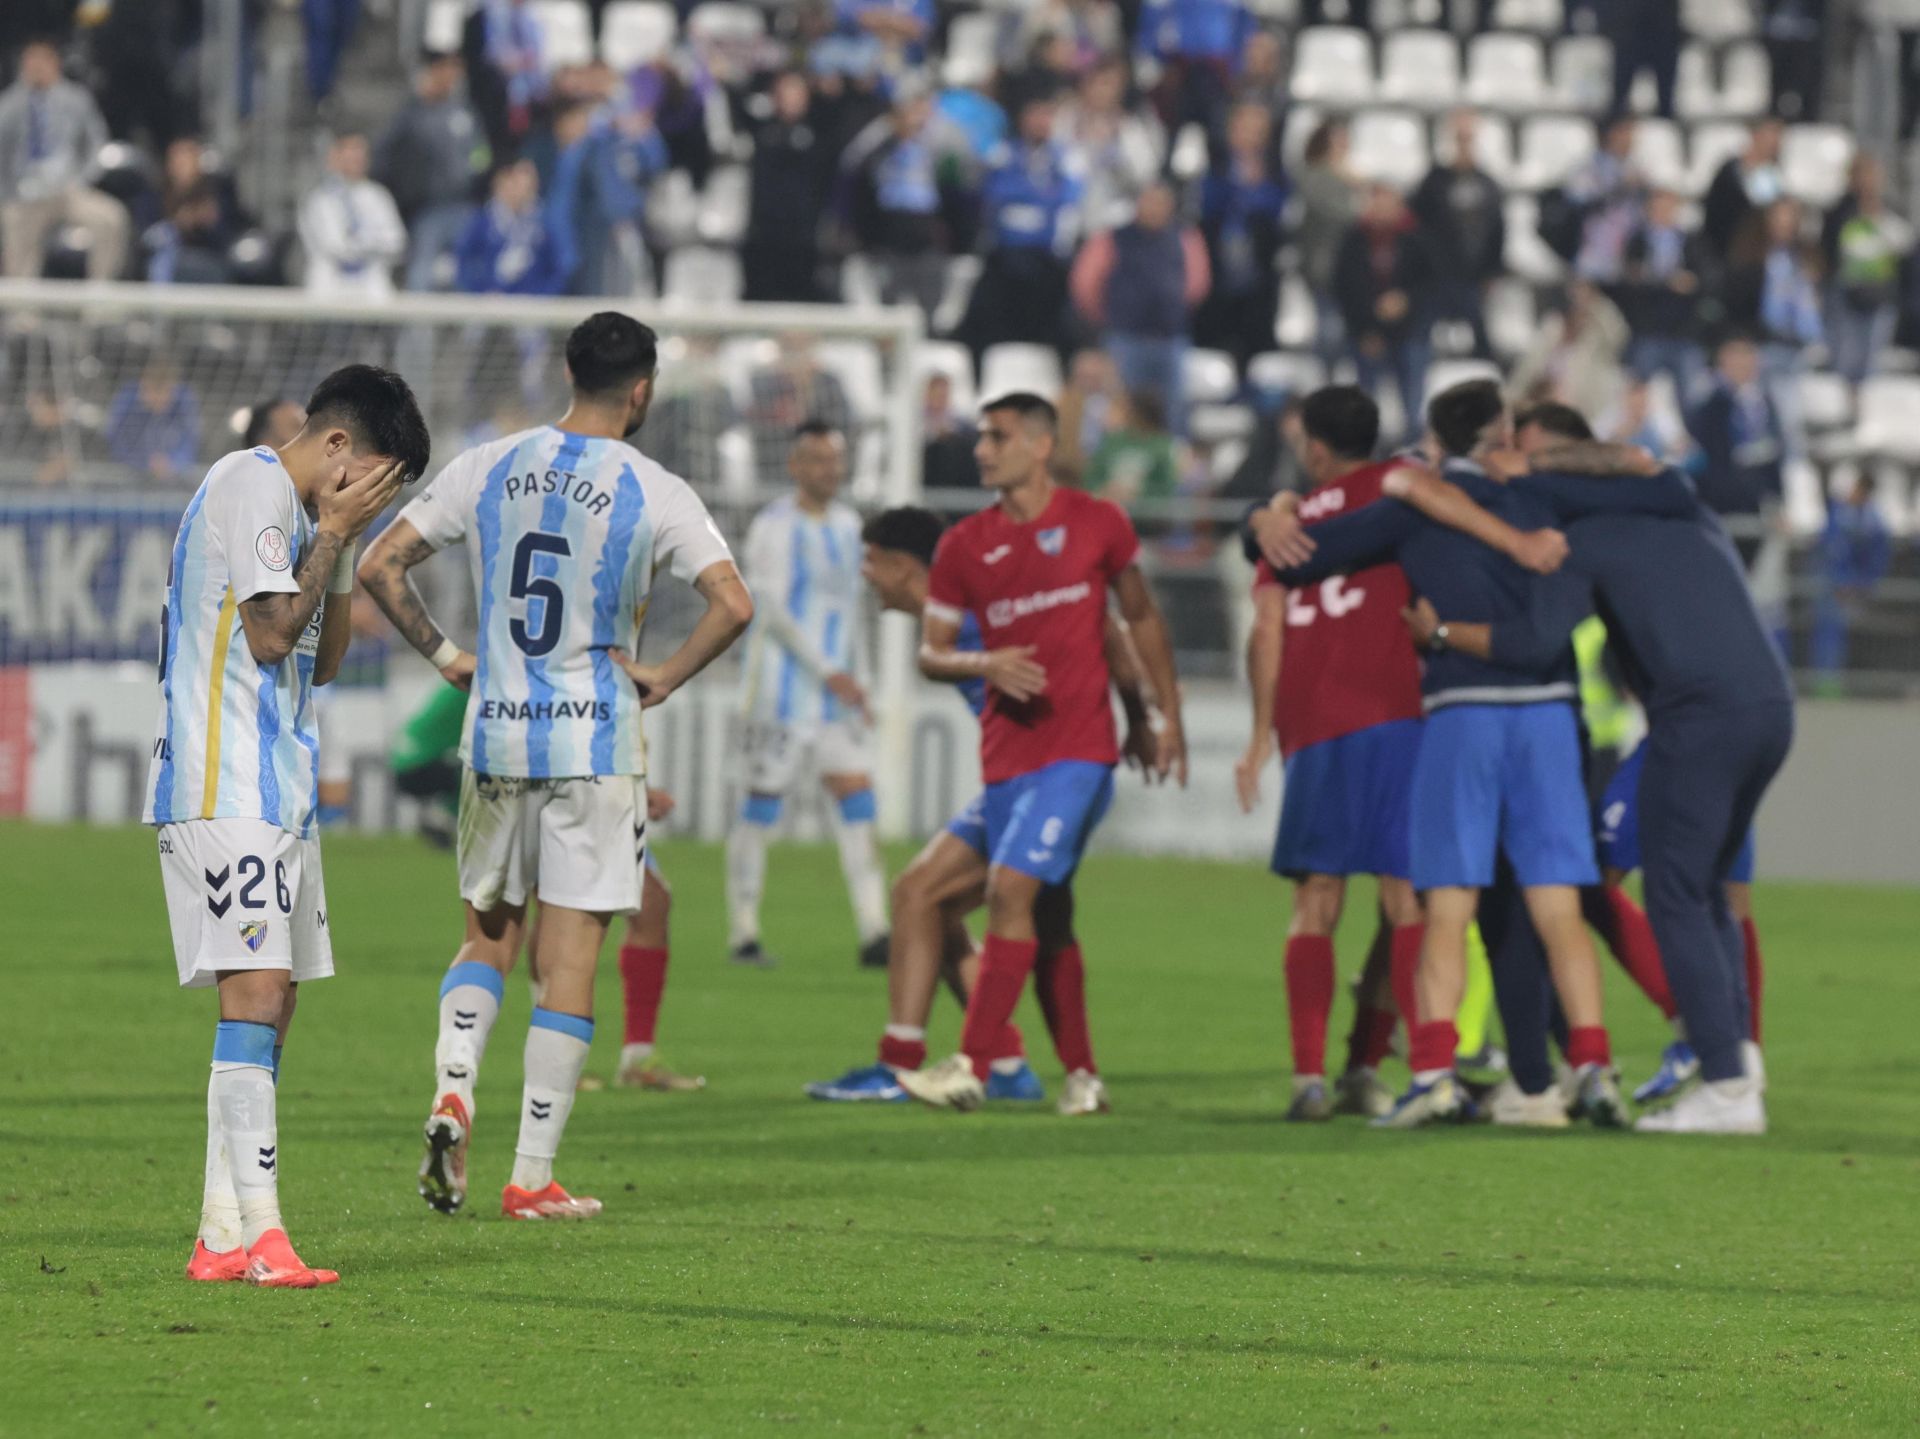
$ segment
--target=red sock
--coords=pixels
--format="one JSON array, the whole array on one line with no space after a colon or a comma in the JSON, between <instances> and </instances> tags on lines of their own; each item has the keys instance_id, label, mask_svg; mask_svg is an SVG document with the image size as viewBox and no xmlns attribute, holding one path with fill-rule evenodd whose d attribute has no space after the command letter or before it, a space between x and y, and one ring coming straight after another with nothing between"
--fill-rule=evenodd
<instances>
[{"instance_id":1,"label":"red sock","mask_svg":"<svg viewBox=\"0 0 1920 1439\"><path fill-rule=\"evenodd\" d=\"M1324 1075L1327 1032L1335 983L1335 960L1333 942L1328 936L1298 935L1287 940L1284 956L1284 971L1292 1049L1294 1075Z\"/></svg>"},{"instance_id":2,"label":"red sock","mask_svg":"<svg viewBox=\"0 0 1920 1439\"><path fill-rule=\"evenodd\" d=\"M1664 1017L1672 1019L1677 1011L1664 970L1662 959L1649 921L1644 911L1622 886L1606 887L1605 896L1615 924L1610 944L1617 960L1647 997L1660 1009Z\"/></svg>"},{"instance_id":3,"label":"red sock","mask_svg":"<svg viewBox=\"0 0 1920 1439\"><path fill-rule=\"evenodd\" d=\"M1392 1039L1400 1017L1394 1009L1367 1008L1363 1018L1365 1028L1360 1063L1369 1068L1376 1068L1391 1052Z\"/></svg>"},{"instance_id":4,"label":"red sock","mask_svg":"<svg viewBox=\"0 0 1920 1439\"><path fill-rule=\"evenodd\" d=\"M916 1070L924 1065L927 1049L924 1038L915 1040L902 1039L883 1032L878 1051L879 1062L896 1068Z\"/></svg>"},{"instance_id":5,"label":"red sock","mask_svg":"<svg viewBox=\"0 0 1920 1439\"><path fill-rule=\"evenodd\" d=\"M969 1001L961 1038L961 1050L971 1058L976 1075L984 1081L990 1065L990 1055L998 1035L1007 1026L1035 963L1037 947L1036 941L1013 941L989 934L984 942L978 978Z\"/></svg>"},{"instance_id":6,"label":"red sock","mask_svg":"<svg viewBox=\"0 0 1920 1439\"><path fill-rule=\"evenodd\" d=\"M1084 955L1076 942L1051 952L1040 968L1037 990L1058 1058L1068 1073L1081 1069L1097 1074L1091 1043L1085 999Z\"/></svg>"},{"instance_id":7,"label":"red sock","mask_svg":"<svg viewBox=\"0 0 1920 1439\"><path fill-rule=\"evenodd\" d=\"M1453 1020L1445 1019L1420 1023L1411 1031L1409 1067L1415 1074L1452 1069L1458 1044L1457 1028Z\"/></svg>"},{"instance_id":8,"label":"red sock","mask_svg":"<svg viewBox=\"0 0 1920 1439\"><path fill-rule=\"evenodd\" d=\"M1415 984L1424 937L1424 925L1411 925L1394 928L1390 944L1390 985L1396 1006L1411 1038L1419 1019Z\"/></svg>"},{"instance_id":9,"label":"red sock","mask_svg":"<svg viewBox=\"0 0 1920 1439\"><path fill-rule=\"evenodd\" d=\"M1588 1064L1611 1065L1611 1057L1608 1031L1602 1026L1572 1027L1569 1032L1566 1053L1568 1063L1576 1070Z\"/></svg>"},{"instance_id":10,"label":"red sock","mask_svg":"<svg viewBox=\"0 0 1920 1439\"><path fill-rule=\"evenodd\" d=\"M1751 919L1741 921L1744 944L1745 971L1750 1008L1750 1038L1757 1045L1761 1040L1761 1016L1764 975L1763 959L1757 928Z\"/></svg>"},{"instance_id":11,"label":"red sock","mask_svg":"<svg viewBox=\"0 0 1920 1439\"><path fill-rule=\"evenodd\" d=\"M1017 1025L1009 1023L1002 1028L999 1035L991 1046L987 1057L990 1063L1005 1059L1025 1058L1023 1035Z\"/></svg>"},{"instance_id":12,"label":"red sock","mask_svg":"<svg viewBox=\"0 0 1920 1439\"><path fill-rule=\"evenodd\" d=\"M620 948L619 959L624 1001L625 1021L624 1044L651 1044L654 1039L668 967L669 950L628 945Z\"/></svg>"}]
</instances>

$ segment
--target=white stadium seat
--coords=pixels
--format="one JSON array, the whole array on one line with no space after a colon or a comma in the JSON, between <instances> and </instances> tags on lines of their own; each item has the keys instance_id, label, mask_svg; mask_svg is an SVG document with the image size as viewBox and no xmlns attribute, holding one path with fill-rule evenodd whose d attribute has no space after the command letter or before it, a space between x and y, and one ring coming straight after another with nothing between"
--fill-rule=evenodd
<instances>
[{"instance_id":1,"label":"white stadium seat","mask_svg":"<svg viewBox=\"0 0 1920 1439\"><path fill-rule=\"evenodd\" d=\"M1723 57L1723 72L1716 100L1717 113L1731 117L1752 118L1769 112L1772 104L1772 80L1770 60L1764 48L1759 43L1747 42L1731 46Z\"/></svg>"},{"instance_id":2,"label":"white stadium seat","mask_svg":"<svg viewBox=\"0 0 1920 1439\"><path fill-rule=\"evenodd\" d=\"M990 78L995 66L995 52L1000 22L999 17L990 13L973 12L956 15L949 30L942 76L949 85L963 88L978 84Z\"/></svg>"},{"instance_id":3,"label":"white stadium seat","mask_svg":"<svg viewBox=\"0 0 1920 1439\"><path fill-rule=\"evenodd\" d=\"M1554 102L1561 107L1596 114L1602 113L1611 105L1613 52L1609 41L1599 36L1573 36L1558 41L1553 49L1552 66Z\"/></svg>"},{"instance_id":4,"label":"white stadium seat","mask_svg":"<svg viewBox=\"0 0 1920 1439\"><path fill-rule=\"evenodd\" d=\"M1783 141L1781 165L1785 187L1791 195L1822 210L1834 204L1846 190L1849 169L1854 153L1854 140L1850 132L1838 125L1820 124L1796 124L1788 127Z\"/></svg>"},{"instance_id":5,"label":"white stadium seat","mask_svg":"<svg viewBox=\"0 0 1920 1439\"><path fill-rule=\"evenodd\" d=\"M1562 0L1495 0L1489 29L1509 31L1529 31L1544 35L1557 35L1563 30L1565 21Z\"/></svg>"},{"instance_id":6,"label":"white stadium seat","mask_svg":"<svg viewBox=\"0 0 1920 1439\"><path fill-rule=\"evenodd\" d=\"M1783 511L1789 529L1796 535L1807 536L1818 534L1824 529L1826 518L1826 504L1821 492L1819 472L1813 463L1804 459L1788 459L1782 466Z\"/></svg>"},{"instance_id":7,"label":"white stadium seat","mask_svg":"<svg viewBox=\"0 0 1920 1439\"><path fill-rule=\"evenodd\" d=\"M1421 117L1406 111L1368 110L1354 115L1351 125L1352 140L1350 158L1353 171L1367 180L1381 181L1406 191L1418 183L1432 165L1427 130Z\"/></svg>"},{"instance_id":8,"label":"white stadium seat","mask_svg":"<svg viewBox=\"0 0 1920 1439\"><path fill-rule=\"evenodd\" d=\"M1191 349L1187 353L1183 368L1187 400L1193 404L1224 404L1232 400L1238 391L1237 371L1232 357L1224 352L1207 349Z\"/></svg>"},{"instance_id":9,"label":"white stadium seat","mask_svg":"<svg viewBox=\"0 0 1920 1439\"><path fill-rule=\"evenodd\" d=\"M676 307L734 303L740 299L743 284L740 259L731 250L681 245L666 254L661 297L664 304Z\"/></svg>"},{"instance_id":10,"label":"white stadium seat","mask_svg":"<svg viewBox=\"0 0 1920 1439\"><path fill-rule=\"evenodd\" d=\"M1216 403L1193 403L1188 412L1187 425L1190 438L1198 443L1216 446L1243 439L1251 433L1254 418L1250 409L1244 405Z\"/></svg>"},{"instance_id":11,"label":"white stadium seat","mask_svg":"<svg viewBox=\"0 0 1920 1439\"><path fill-rule=\"evenodd\" d=\"M1521 121L1515 182L1524 190L1537 191L1554 188L1562 183L1596 153L1597 141L1593 124L1584 118L1568 116L1532 116Z\"/></svg>"},{"instance_id":12,"label":"white stadium seat","mask_svg":"<svg viewBox=\"0 0 1920 1439\"><path fill-rule=\"evenodd\" d=\"M1754 34L1753 0L1681 0L1681 23L1684 32L1706 41L1726 41L1745 37Z\"/></svg>"},{"instance_id":13,"label":"white stadium seat","mask_svg":"<svg viewBox=\"0 0 1920 1439\"><path fill-rule=\"evenodd\" d=\"M1691 196L1702 196L1726 161L1743 153L1749 141L1749 127L1735 122L1720 121L1693 127L1690 137L1688 174L1685 192Z\"/></svg>"},{"instance_id":14,"label":"white stadium seat","mask_svg":"<svg viewBox=\"0 0 1920 1439\"><path fill-rule=\"evenodd\" d=\"M656 242L664 247L693 242L697 234L699 215L699 199L688 173L681 169L671 169L658 177L649 188L646 216L647 226Z\"/></svg>"},{"instance_id":15,"label":"white stadium seat","mask_svg":"<svg viewBox=\"0 0 1920 1439\"><path fill-rule=\"evenodd\" d=\"M1290 92L1293 100L1338 105L1366 104L1374 95L1372 38L1364 31L1347 27L1311 26L1301 29L1296 35Z\"/></svg>"},{"instance_id":16,"label":"white stadium seat","mask_svg":"<svg viewBox=\"0 0 1920 1439\"><path fill-rule=\"evenodd\" d=\"M972 355L964 345L946 341L926 341L921 344L919 351L920 379L923 387L927 378L936 373L946 375L951 385L951 398L954 411L963 416L972 416L977 408Z\"/></svg>"},{"instance_id":17,"label":"white stadium seat","mask_svg":"<svg viewBox=\"0 0 1920 1439\"><path fill-rule=\"evenodd\" d=\"M863 340L823 340L816 344L814 353L821 367L833 373L841 382L854 415L879 415L886 404L881 361L877 349L871 342Z\"/></svg>"},{"instance_id":18,"label":"white stadium seat","mask_svg":"<svg viewBox=\"0 0 1920 1439\"><path fill-rule=\"evenodd\" d=\"M457 52L461 49L465 24L472 7L468 0L431 0L425 13L422 42L424 50L443 53Z\"/></svg>"},{"instance_id":19,"label":"white stadium seat","mask_svg":"<svg viewBox=\"0 0 1920 1439\"><path fill-rule=\"evenodd\" d=\"M529 7L541 33L542 61L548 70L589 63L594 57L591 22L584 0L534 0Z\"/></svg>"},{"instance_id":20,"label":"white stadium seat","mask_svg":"<svg viewBox=\"0 0 1920 1439\"><path fill-rule=\"evenodd\" d=\"M1427 401L1441 391L1471 380L1488 379L1504 385L1504 377L1498 365L1489 361L1474 359L1436 360L1430 367L1426 377L1424 396Z\"/></svg>"},{"instance_id":21,"label":"white stadium seat","mask_svg":"<svg viewBox=\"0 0 1920 1439\"><path fill-rule=\"evenodd\" d=\"M1485 309L1488 337L1495 351L1504 355L1517 355L1529 347L1535 336L1537 317L1534 293L1530 284L1513 277L1503 277L1493 282L1488 292Z\"/></svg>"},{"instance_id":22,"label":"white stadium seat","mask_svg":"<svg viewBox=\"0 0 1920 1439\"><path fill-rule=\"evenodd\" d=\"M1820 371L1806 371L1799 376L1797 384L1801 414L1808 431L1813 434L1832 433L1845 427L1852 418L1852 396L1847 382L1839 374Z\"/></svg>"},{"instance_id":23,"label":"white stadium seat","mask_svg":"<svg viewBox=\"0 0 1920 1439\"><path fill-rule=\"evenodd\" d=\"M1016 343L1002 343L991 347L983 354L979 389L982 399L987 400L1015 391L1029 391L1045 394L1057 393L1063 380L1057 352L1046 346Z\"/></svg>"},{"instance_id":24,"label":"white stadium seat","mask_svg":"<svg viewBox=\"0 0 1920 1439\"><path fill-rule=\"evenodd\" d=\"M1688 173L1681 132L1675 122L1645 116L1636 122L1632 159L1650 183L1656 187L1680 190L1684 188Z\"/></svg>"},{"instance_id":25,"label":"white stadium seat","mask_svg":"<svg viewBox=\"0 0 1920 1439\"><path fill-rule=\"evenodd\" d=\"M1274 351L1255 356L1249 363L1248 378L1250 386L1256 390L1275 391L1298 395L1317 389L1326 383L1326 371L1319 357L1309 353Z\"/></svg>"},{"instance_id":26,"label":"white stadium seat","mask_svg":"<svg viewBox=\"0 0 1920 1439\"><path fill-rule=\"evenodd\" d=\"M1304 152L1311 135L1325 117L1324 112L1314 106L1302 104L1289 105L1281 134L1281 149L1283 164L1288 171L1297 171L1303 163Z\"/></svg>"},{"instance_id":27,"label":"white stadium seat","mask_svg":"<svg viewBox=\"0 0 1920 1439\"><path fill-rule=\"evenodd\" d=\"M670 51L677 36L678 22L673 6L665 0L614 0L603 13L601 33L601 58L615 69L625 72L659 59Z\"/></svg>"},{"instance_id":28,"label":"white stadium seat","mask_svg":"<svg viewBox=\"0 0 1920 1439\"><path fill-rule=\"evenodd\" d=\"M1313 345L1316 336L1317 318L1311 293L1303 278L1296 274L1283 276L1275 329L1277 342L1286 350L1302 349Z\"/></svg>"},{"instance_id":29,"label":"white stadium seat","mask_svg":"<svg viewBox=\"0 0 1920 1439\"><path fill-rule=\"evenodd\" d=\"M1516 170L1512 126L1505 117L1483 112L1478 112L1474 161L1505 189L1512 185ZM1451 164L1454 158L1452 127L1443 119L1436 123L1432 162L1437 166Z\"/></svg>"},{"instance_id":30,"label":"white stadium seat","mask_svg":"<svg viewBox=\"0 0 1920 1439\"><path fill-rule=\"evenodd\" d=\"M1517 194L1508 196L1504 208L1507 234L1505 259L1508 268L1522 279L1535 284L1556 283L1565 277L1566 266L1559 256L1547 245L1538 232L1539 204L1532 195Z\"/></svg>"},{"instance_id":31,"label":"white stadium seat","mask_svg":"<svg viewBox=\"0 0 1920 1439\"><path fill-rule=\"evenodd\" d=\"M766 17L762 10L751 4L737 3L733 0L702 0L687 17L686 34L691 39L716 44L749 44L762 38L766 31Z\"/></svg>"},{"instance_id":32,"label":"white stadium seat","mask_svg":"<svg viewBox=\"0 0 1920 1439\"><path fill-rule=\"evenodd\" d=\"M1860 390L1856 442L1862 452L1912 463L1920 462L1920 377L1901 375L1874 375L1865 381Z\"/></svg>"},{"instance_id":33,"label":"white stadium seat","mask_svg":"<svg viewBox=\"0 0 1920 1439\"><path fill-rule=\"evenodd\" d=\"M1495 33L1476 36L1468 45L1465 98L1471 103L1505 111L1524 112L1535 110L1548 103L1544 56L1539 38L1529 35Z\"/></svg>"},{"instance_id":34,"label":"white stadium seat","mask_svg":"<svg viewBox=\"0 0 1920 1439\"><path fill-rule=\"evenodd\" d=\"M1386 36L1381 53L1380 100L1390 103L1429 109L1443 109L1457 102L1460 88L1460 60L1458 46L1450 35L1440 31L1414 29L1394 32Z\"/></svg>"},{"instance_id":35,"label":"white stadium seat","mask_svg":"<svg viewBox=\"0 0 1920 1439\"><path fill-rule=\"evenodd\" d=\"M1689 43L1682 49L1677 68L1675 92L1675 114L1690 123L1720 114L1720 96L1714 80L1712 58L1706 46L1698 43ZM1649 92L1648 108L1652 108L1652 96Z\"/></svg>"},{"instance_id":36,"label":"white stadium seat","mask_svg":"<svg viewBox=\"0 0 1920 1439\"><path fill-rule=\"evenodd\" d=\"M750 201L748 168L743 165L724 165L713 169L698 203L696 226L700 240L708 245L736 246L746 231Z\"/></svg>"}]
</instances>

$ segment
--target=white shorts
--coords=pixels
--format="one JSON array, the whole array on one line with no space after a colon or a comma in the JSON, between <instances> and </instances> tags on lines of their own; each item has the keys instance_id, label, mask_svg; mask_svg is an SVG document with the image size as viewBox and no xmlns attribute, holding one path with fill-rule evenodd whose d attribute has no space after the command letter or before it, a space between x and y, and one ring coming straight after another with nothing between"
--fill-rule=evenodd
<instances>
[{"instance_id":1,"label":"white shorts","mask_svg":"<svg viewBox=\"0 0 1920 1439\"><path fill-rule=\"evenodd\" d=\"M487 776L463 769L457 843L460 894L480 912L523 903L537 891L542 903L598 913L617 913L638 909L646 843L645 777L611 776L534 779Z\"/></svg>"},{"instance_id":2,"label":"white shorts","mask_svg":"<svg viewBox=\"0 0 1920 1439\"><path fill-rule=\"evenodd\" d=\"M170 823L157 828L158 848L181 986L211 987L221 971L282 969L297 983L330 977L334 971L318 839L303 839L261 819L217 818Z\"/></svg>"},{"instance_id":3,"label":"white shorts","mask_svg":"<svg viewBox=\"0 0 1920 1439\"><path fill-rule=\"evenodd\" d=\"M748 720L744 733L744 787L755 794L786 795L804 770L816 776L827 774L872 774L873 764L870 729L855 718L808 726L792 726L769 721Z\"/></svg>"}]
</instances>

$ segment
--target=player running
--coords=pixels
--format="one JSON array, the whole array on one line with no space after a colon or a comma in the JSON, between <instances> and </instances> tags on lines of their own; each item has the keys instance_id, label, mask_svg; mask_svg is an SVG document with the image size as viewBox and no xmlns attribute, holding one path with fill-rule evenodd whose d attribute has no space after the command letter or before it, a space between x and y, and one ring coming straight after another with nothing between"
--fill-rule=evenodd
<instances>
[{"instance_id":1,"label":"player running","mask_svg":"<svg viewBox=\"0 0 1920 1439\"><path fill-rule=\"evenodd\" d=\"M964 1008L976 977L979 957L963 920L984 902L988 869L983 797L977 797L927 843L892 886L889 968L889 1016L874 1064L856 1067L837 1079L805 1086L810 1098L844 1102L905 1102L897 1070L920 1068L926 1057L925 1031L937 986L943 976ZM883 608L923 618L932 563L943 530L940 518L927 510L899 507L876 516L865 525L863 573ZM1079 948L1070 935L1060 946L1041 952L1036 961L1036 985L1065 1070L1094 1069L1084 1014L1084 970ZM1156 746L1126 631L1109 615L1106 630L1107 658L1129 724L1124 753L1147 772ZM1027 1062L1019 1029L1011 1023L990 1048L986 1099L1040 1100L1045 1092ZM976 676L956 685L977 718L986 705L986 679ZM963 618L957 648L977 652L982 648L978 624L970 613Z\"/></svg>"},{"instance_id":2,"label":"player running","mask_svg":"<svg viewBox=\"0 0 1920 1439\"><path fill-rule=\"evenodd\" d=\"M1381 907L1391 927L1391 970L1395 991L1405 995L1409 1034L1414 1024L1410 991L1422 941L1421 909L1409 880L1409 796L1422 716L1419 665L1400 619L1410 594L1398 565L1388 563L1297 590L1284 590L1262 559L1255 585L1256 622L1248 646L1254 733L1234 772L1242 809L1250 812L1277 736L1285 768L1282 808L1270 867L1295 883L1284 963L1294 1070L1288 1120L1325 1120L1337 1111L1378 1117L1393 1103L1373 1068L1391 1040L1393 1012L1377 1011L1361 1066L1342 1075L1333 1097L1325 1081L1325 1050L1335 984L1334 939L1349 874L1377 875ZM1353 386L1328 386L1309 395L1302 406L1301 460L1314 487L1300 503L1299 518L1306 525L1376 503L1390 464L1369 463L1380 432L1377 405Z\"/></svg>"},{"instance_id":3,"label":"player running","mask_svg":"<svg viewBox=\"0 0 1920 1439\"><path fill-rule=\"evenodd\" d=\"M867 694L863 682L866 646L861 575L861 523L857 512L837 498L846 470L846 438L825 422L809 421L795 432L787 459L795 491L765 508L748 527L744 564L762 601L746 648L743 753L746 796L728 836L726 872L733 961L762 968L777 963L761 946L760 915L768 846L795 780L803 769L815 770L832 801L827 812L858 926L860 965L878 968L887 965L885 881L874 838L875 807Z\"/></svg>"},{"instance_id":4,"label":"player running","mask_svg":"<svg viewBox=\"0 0 1920 1439\"><path fill-rule=\"evenodd\" d=\"M1017 391L985 405L975 449L984 484L996 493L997 503L958 522L940 542L929 583L920 660L923 674L938 680L986 679L989 692L982 720L983 805L988 855L988 931L957 1054L929 1069L899 1073L909 1096L936 1107L970 1110L982 1103L990 1048L1012 1015L1040 949L1059 946L1068 932L1062 902L1090 835L1109 804L1118 749L1108 692L1111 678L1103 641L1109 591L1116 596L1162 714L1154 768L1186 780L1186 751L1177 678L1165 625L1137 563L1139 543L1129 519L1118 506L1054 484L1049 471L1057 433L1057 411L1041 396ZM1104 1085L1090 1063L1068 1073L1060 1108L1066 1114L1102 1113L1110 1106ZM961 649L961 629L969 612L981 622L984 651Z\"/></svg>"},{"instance_id":5,"label":"player running","mask_svg":"<svg viewBox=\"0 0 1920 1439\"><path fill-rule=\"evenodd\" d=\"M553 1164L591 1042L593 973L611 917L640 906L647 812L640 712L662 702L733 643L752 617L752 604L724 542L692 489L623 441L643 425L655 388L657 341L652 329L619 313L600 312L577 325L566 343L572 403L561 420L487 443L456 457L376 542L359 568L360 579L407 641L452 683L469 686L457 851L466 936L441 986L434 1104L426 1125L419 1191L431 1206L450 1215L464 1204L475 1080L536 889L541 899L535 1002L524 1053L524 1093L513 1171L502 1193L502 1213L512 1219L587 1218L601 1211L599 1200L571 1195L553 1178ZM479 609L477 654L464 653L431 619L407 572L439 549L465 541ZM664 565L699 591L707 607L680 648L658 666L632 660L656 569Z\"/></svg>"},{"instance_id":6,"label":"player running","mask_svg":"<svg viewBox=\"0 0 1920 1439\"><path fill-rule=\"evenodd\" d=\"M288 1240L278 1203L277 1077L301 982L332 976L333 962L316 822L318 741L313 722L313 690L332 681L348 648L354 543L430 455L427 431L409 387L390 371L357 364L332 373L314 390L300 432L280 447L232 452L215 463L187 507L174 544L161 623L160 712L142 820L156 830L180 985L217 988L219 1007L208 1090L203 1212L186 1277L196 1280L241 1280L267 1287L309 1288L338 1281L337 1272L306 1265Z\"/></svg>"}]
</instances>

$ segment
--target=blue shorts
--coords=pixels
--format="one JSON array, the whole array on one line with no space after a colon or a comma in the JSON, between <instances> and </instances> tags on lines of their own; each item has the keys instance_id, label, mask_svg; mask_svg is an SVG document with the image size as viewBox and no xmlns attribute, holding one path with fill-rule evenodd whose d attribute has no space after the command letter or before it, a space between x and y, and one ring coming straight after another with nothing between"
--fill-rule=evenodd
<instances>
[{"instance_id":1,"label":"blue shorts","mask_svg":"<svg viewBox=\"0 0 1920 1439\"><path fill-rule=\"evenodd\" d=\"M985 813L986 795L979 794L945 826L945 830L983 858L989 854Z\"/></svg>"},{"instance_id":2,"label":"blue shorts","mask_svg":"<svg viewBox=\"0 0 1920 1439\"><path fill-rule=\"evenodd\" d=\"M1112 767L1094 762L1067 760L988 786L983 797L988 854L992 862L1056 886L1067 882L1075 872L1089 838L1112 800Z\"/></svg>"},{"instance_id":3,"label":"blue shorts","mask_svg":"<svg viewBox=\"0 0 1920 1439\"><path fill-rule=\"evenodd\" d=\"M1425 720L1412 788L1411 877L1416 889L1486 886L1492 882L1496 852L1505 852L1521 887L1592 884L1598 881L1590 813L1583 786L1579 736L1572 706L1561 701L1510 705L1467 704L1438 708Z\"/></svg>"},{"instance_id":4,"label":"blue shorts","mask_svg":"<svg viewBox=\"0 0 1920 1439\"><path fill-rule=\"evenodd\" d=\"M1639 791L1645 748L1644 740L1620 765L1610 780L1601 800L1597 817L1599 860L1603 868L1628 872L1641 868L1639 832ZM1752 883L1755 865L1755 835L1750 827L1742 845L1726 877L1729 882L1748 884Z\"/></svg>"},{"instance_id":5,"label":"blue shorts","mask_svg":"<svg viewBox=\"0 0 1920 1439\"><path fill-rule=\"evenodd\" d=\"M1422 720L1406 719L1373 726L1302 748L1286 760L1280 819L1271 864L1274 873L1296 879L1309 875L1384 875L1404 879L1409 876L1410 798L1413 772L1419 750Z\"/></svg>"}]
</instances>

